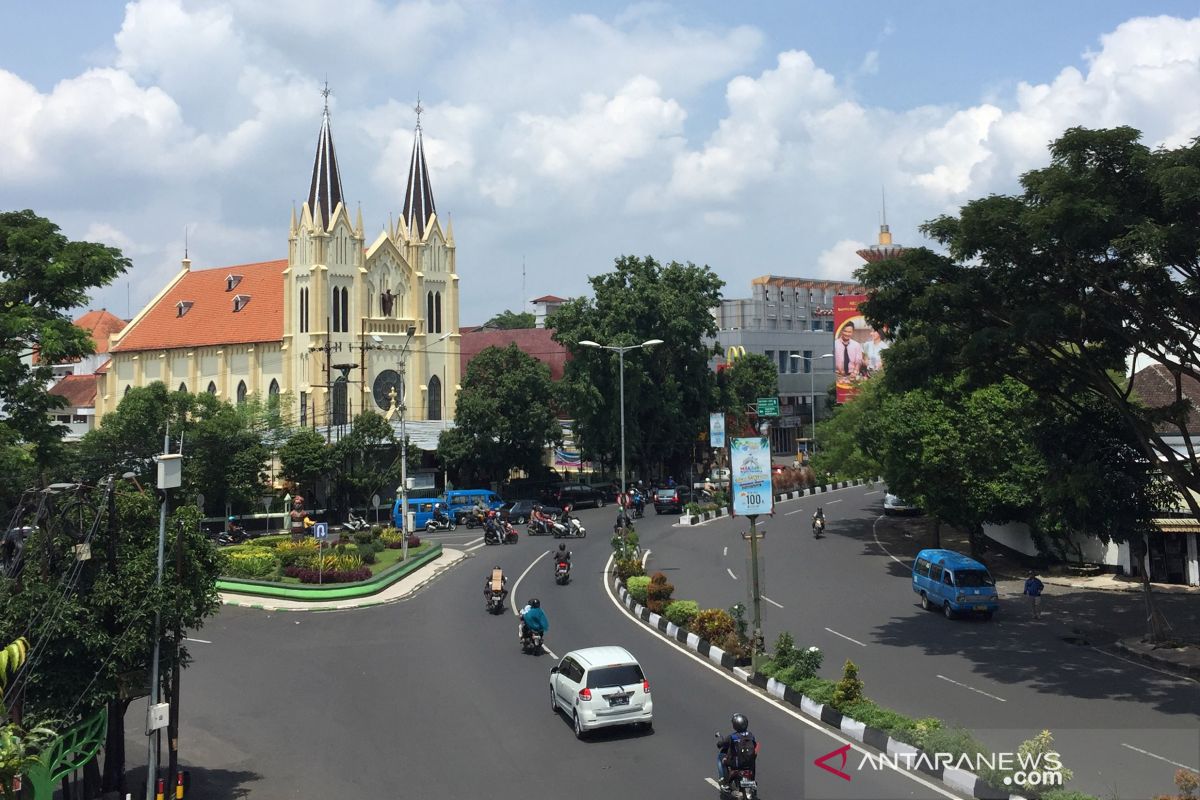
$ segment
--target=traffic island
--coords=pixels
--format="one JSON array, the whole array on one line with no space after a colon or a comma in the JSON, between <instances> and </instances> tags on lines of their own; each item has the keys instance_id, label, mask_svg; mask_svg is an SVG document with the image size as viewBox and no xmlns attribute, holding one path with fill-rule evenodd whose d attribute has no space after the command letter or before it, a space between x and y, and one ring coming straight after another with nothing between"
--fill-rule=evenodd
<instances>
[{"instance_id":1,"label":"traffic island","mask_svg":"<svg viewBox=\"0 0 1200 800\"><path fill-rule=\"evenodd\" d=\"M410 595L466 556L461 551L443 548L442 543L435 543L422 553L362 581L322 585L318 584L292 584L244 579L222 578L216 582L223 602L227 605L273 610L293 610L324 611L375 605L397 601Z\"/></svg>"}]
</instances>

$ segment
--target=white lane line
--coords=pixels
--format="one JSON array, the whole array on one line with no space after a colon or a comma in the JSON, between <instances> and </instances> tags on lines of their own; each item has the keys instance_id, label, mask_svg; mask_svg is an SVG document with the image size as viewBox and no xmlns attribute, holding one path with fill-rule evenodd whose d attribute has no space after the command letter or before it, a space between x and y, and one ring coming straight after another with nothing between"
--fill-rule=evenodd
<instances>
[{"instance_id":1,"label":"white lane line","mask_svg":"<svg viewBox=\"0 0 1200 800\"><path fill-rule=\"evenodd\" d=\"M720 787L719 783L711 777L707 777L703 780L708 784L719 791Z\"/></svg>"},{"instance_id":2,"label":"white lane line","mask_svg":"<svg viewBox=\"0 0 1200 800\"><path fill-rule=\"evenodd\" d=\"M839 637L865 648L867 645L857 640L845 635L838 632L830 628L826 627L825 630Z\"/></svg>"},{"instance_id":3,"label":"white lane line","mask_svg":"<svg viewBox=\"0 0 1200 800\"><path fill-rule=\"evenodd\" d=\"M1093 646L1090 649L1096 652L1135 666L1161 674L1175 679L1179 681L1194 683L1200 683L1200 680L1156 668L1138 661L1131 660L1099 648Z\"/></svg>"},{"instance_id":4,"label":"white lane line","mask_svg":"<svg viewBox=\"0 0 1200 800\"><path fill-rule=\"evenodd\" d=\"M908 566L906 563L895 556L881 543L878 537L876 528L878 521L884 519L884 515L880 515L875 521L872 526L873 536L876 545L895 562L904 566Z\"/></svg>"},{"instance_id":5,"label":"white lane line","mask_svg":"<svg viewBox=\"0 0 1200 800\"><path fill-rule=\"evenodd\" d=\"M1124 743L1122 743L1122 746L1142 754L1181 768L1195 772L1200 772L1196 767L1190 766L1176 762L1143 749Z\"/></svg>"},{"instance_id":6,"label":"white lane line","mask_svg":"<svg viewBox=\"0 0 1200 800\"><path fill-rule=\"evenodd\" d=\"M559 657L550 649L543 644L543 650L553 658L558 661Z\"/></svg>"},{"instance_id":7,"label":"white lane line","mask_svg":"<svg viewBox=\"0 0 1200 800\"><path fill-rule=\"evenodd\" d=\"M988 693L970 686L951 679L945 676L938 674L936 677L953 684L988 697L1001 702L1007 702L1006 700L997 696Z\"/></svg>"},{"instance_id":8,"label":"white lane line","mask_svg":"<svg viewBox=\"0 0 1200 800\"><path fill-rule=\"evenodd\" d=\"M737 580L737 576L733 573L731 569L727 568L727 572L732 579Z\"/></svg>"},{"instance_id":9,"label":"white lane line","mask_svg":"<svg viewBox=\"0 0 1200 800\"><path fill-rule=\"evenodd\" d=\"M792 515L800 513L806 510L807 509L797 509L797 510L789 512L788 512L784 515Z\"/></svg>"},{"instance_id":10,"label":"white lane line","mask_svg":"<svg viewBox=\"0 0 1200 800\"><path fill-rule=\"evenodd\" d=\"M783 610L784 606L773 600L765 596L760 595L760 598L765 601Z\"/></svg>"},{"instance_id":11,"label":"white lane line","mask_svg":"<svg viewBox=\"0 0 1200 800\"><path fill-rule=\"evenodd\" d=\"M643 555L641 562L643 570L644 570L649 557L651 553L651 550L646 550Z\"/></svg>"},{"instance_id":12,"label":"white lane line","mask_svg":"<svg viewBox=\"0 0 1200 800\"><path fill-rule=\"evenodd\" d=\"M825 504L828 505L837 503L842 502L844 498L843 499L839 499L827 501Z\"/></svg>"},{"instance_id":13,"label":"white lane line","mask_svg":"<svg viewBox=\"0 0 1200 800\"><path fill-rule=\"evenodd\" d=\"M470 546L479 543L483 541L483 537L481 536L471 540L463 543L463 546Z\"/></svg>"},{"instance_id":14,"label":"white lane line","mask_svg":"<svg viewBox=\"0 0 1200 800\"><path fill-rule=\"evenodd\" d=\"M531 571L538 561L539 561L552 551L546 550L530 563L517 579L509 596L510 603L514 616L518 616L519 612L517 604L517 591L521 582L527 574Z\"/></svg>"},{"instance_id":15,"label":"white lane line","mask_svg":"<svg viewBox=\"0 0 1200 800\"><path fill-rule=\"evenodd\" d=\"M484 548L486 544L480 543L474 545L470 547L465 547L463 552L471 552Z\"/></svg>"},{"instance_id":16,"label":"white lane line","mask_svg":"<svg viewBox=\"0 0 1200 800\"><path fill-rule=\"evenodd\" d=\"M185 637L184 641L191 642L207 644L213 644L213 642L208 640L201 639L195 638Z\"/></svg>"},{"instance_id":17,"label":"white lane line","mask_svg":"<svg viewBox=\"0 0 1200 800\"><path fill-rule=\"evenodd\" d=\"M728 551L728 547L726 546L724 547L723 548L723 557L727 556Z\"/></svg>"},{"instance_id":18,"label":"white lane line","mask_svg":"<svg viewBox=\"0 0 1200 800\"><path fill-rule=\"evenodd\" d=\"M882 490L873 490L875 491L866 492L864 496L865 496L882 493Z\"/></svg>"},{"instance_id":19,"label":"white lane line","mask_svg":"<svg viewBox=\"0 0 1200 800\"><path fill-rule=\"evenodd\" d=\"M672 649L763 702L786 714L817 732L845 745L864 756L877 757L877 754L827 728L821 723L811 720L798 711L788 707L771 696L762 693L752 686L727 673L704 658L688 650L679 642L666 638L659 632L646 627L641 621L631 617L614 592L609 581L616 553L610 555L600 578L606 594L619 613L647 635L657 641L666 643ZM912 781L949 800L960 800L959 796L928 780L916 773L908 772L898 766L881 760L882 764L888 769Z\"/></svg>"}]
</instances>

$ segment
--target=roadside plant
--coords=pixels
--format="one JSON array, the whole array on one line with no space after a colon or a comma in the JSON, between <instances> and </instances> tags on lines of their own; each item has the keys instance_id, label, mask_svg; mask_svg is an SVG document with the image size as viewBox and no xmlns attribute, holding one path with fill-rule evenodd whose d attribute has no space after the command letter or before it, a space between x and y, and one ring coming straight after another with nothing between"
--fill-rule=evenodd
<instances>
[{"instance_id":1,"label":"roadside plant","mask_svg":"<svg viewBox=\"0 0 1200 800\"><path fill-rule=\"evenodd\" d=\"M701 638L711 643L721 642L730 634L735 632L735 622L728 612L722 609L706 609L697 613L689 628Z\"/></svg>"},{"instance_id":2,"label":"roadside plant","mask_svg":"<svg viewBox=\"0 0 1200 800\"><path fill-rule=\"evenodd\" d=\"M627 558L616 561L616 570L618 578L623 582L627 582L632 577L645 575L645 571L639 559L635 558Z\"/></svg>"},{"instance_id":3,"label":"roadside plant","mask_svg":"<svg viewBox=\"0 0 1200 800\"><path fill-rule=\"evenodd\" d=\"M275 545L274 551L283 567L287 567L306 564L317 555L319 548L318 542L314 539L308 538L297 541L281 541Z\"/></svg>"},{"instance_id":4,"label":"roadside plant","mask_svg":"<svg viewBox=\"0 0 1200 800\"><path fill-rule=\"evenodd\" d=\"M231 577L253 579L263 579L273 577L277 572L279 565L274 549L253 547L242 550L234 550L230 548L220 552L223 575Z\"/></svg>"},{"instance_id":5,"label":"roadside plant","mask_svg":"<svg viewBox=\"0 0 1200 800\"><path fill-rule=\"evenodd\" d=\"M667 581L666 575L661 572L656 572L650 579L647 591L646 607L653 613L661 614L670 601L675 587Z\"/></svg>"},{"instance_id":6,"label":"roadside plant","mask_svg":"<svg viewBox=\"0 0 1200 800\"><path fill-rule=\"evenodd\" d=\"M38 726L26 731L15 724L6 724L0 727L0 796L7 800L14 800L17 796L12 787L17 777L25 774L39 762L37 755L54 740L57 734L51 728Z\"/></svg>"},{"instance_id":7,"label":"roadside plant","mask_svg":"<svg viewBox=\"0 0 1200 800\"><path fill-rule=\"evenodd\" d=\"M730 616L734 619L736 632L739 637L743 639L748 639L748 622L745 617L746 609L744 603L736 603L728 609Z\"/></svg>"},{"instance_id":8,"label":"roadside plant","mask_svg":"<svg viewBox=\"0 0 1200 800\"><path fill-rule=\"evenodd\" d=\"M647 593L648 587L651 581L650 577L642 575L640 576L632 576L626 580L626 588L635 601L641 604L645 605L647 600Z\"/></svg>"},{"instance_id":9,"label":"roadside plant","mask_svg":"<svg viewBox=\"0 0 1200 800\"><path fill-rule=\"evenodd\" d=\"M633 559L640 554L639 539L637 533L630 527L624 529L624 535L614 534L611 540L611 545L615 553L618 560Z\"/></svg>"},{"instance_id":10,"label":"roadside plant","mask_svg":"<svg viewBox=\"0 0 1200 800\"><path fill-rule=\"evenodd\" d=\"M844 666L842 678L838 682L834 693L833 702L834 707L839 709L864 699L864 683L858 676L858 668L851 660L847 659Z\"/></svg>"},{"instance_id":11,"label":"roadside plant","mask_svg":"<svg viewBox=\"0 0 1200 800\"><path fill-rule=\"evenodd\" d=\"M693 620L699 611L698 605L695 601L687 600L677 600L670 603L665 609L664 614L668 621L680 627L686 628L690 626Z\"/></svg>"},{"instance_id":12,"label":"roadside plant","mask_svg":"<svg viewBox=\"0 0 1200 800\"><path fill-rule=\"evenodd\" d=\"M1036 785L1017 780L1016 776L998 775L1002 783L1004 777L1013 777L1012 783L1020 788L1036 793L1040 786L1049 785L1063 785L1072 779L1074 773L1059 762L1057 768L1048 767L1047 754L1058 752L1053 745L1053 736L1049 730L1043 730L1037 736L1021 743L1018 748L1018 763L1036 765L1035 771L1039 773L1042 780ZM1051 774L1058 776L1055 780L1045 780Z\"/></svg>"},{"instance_id":13,"label":"roadside plant","mask_svg":"<svg viewBox=\"0 0 1200 800\"><path fill-rule=\"evenodd\" d=\"M1174 796L1161 795L1155 800L1194 800L1198 795L1200 788L1200 773L1184 768L1176 770L1174 781L1179 790L1179 794Z\"/></svg>"}]
</instances>

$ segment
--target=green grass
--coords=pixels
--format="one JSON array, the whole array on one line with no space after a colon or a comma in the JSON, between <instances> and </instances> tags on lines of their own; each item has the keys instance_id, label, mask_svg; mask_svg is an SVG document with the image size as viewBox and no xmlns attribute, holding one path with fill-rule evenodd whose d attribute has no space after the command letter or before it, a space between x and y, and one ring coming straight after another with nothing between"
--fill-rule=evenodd
<instances>
[{"instance_id":1,"label":"green grass","mask_svg":"<svg viewBox=\"0 0 1200 800\"><path fill-rule=\"evenodd\" d=\"M366 565L371 569L372 577L383 571L399 563L403 554L403 549L386 549L376 554L377 563ZM411 559L426 552L431 545L428 541L423 543L417 547L409 548L408 553ZM303 585L299 579L285 576L278 577L278 582L291 585Z\"/></svg>"}]
</instances>

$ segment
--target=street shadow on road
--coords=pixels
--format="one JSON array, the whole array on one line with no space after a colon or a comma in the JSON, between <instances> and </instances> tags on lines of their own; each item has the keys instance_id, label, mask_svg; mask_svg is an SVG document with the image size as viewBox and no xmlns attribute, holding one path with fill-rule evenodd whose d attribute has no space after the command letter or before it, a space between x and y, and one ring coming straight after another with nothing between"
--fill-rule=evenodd
<instances>
[{"instance_id":1,"label":"street shadow on road","mask_svg":"<svg viewBox=\"0 0 1200 800\"><path fill-rule=\"evenodd\" d=\"M206 768L193 766L183 766L190 778L185 797L201 800L209 798L233 799L250 797L251 789L262 779L262 775L256 772ZM146 766L132 769L127 773L127 786L132 787L144 787L146 778ZM174 782L167 789L167 797L174 797ZM133 796L141 796L135 791Z\"/></svg>"},{"instance_id":2,"label":"street shadow on road","mask_svg":"<svg viewBox=\"0 0 1200 800\"><path fill-rule=\"evenodd\" d=\"M653 728L647 729L640 725L623 725L598 729L588 732L582 740L586 743L598 743L628 740L634 740L655 735ZM574 735L572 719L560 710L557 715L561 723Z\"/></svg>"}]
</instances>

